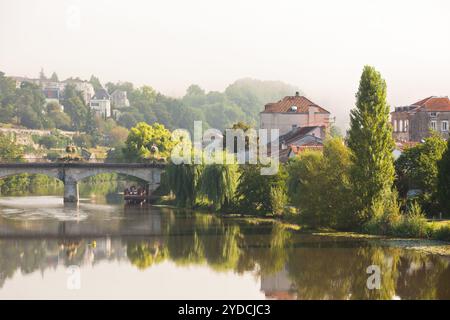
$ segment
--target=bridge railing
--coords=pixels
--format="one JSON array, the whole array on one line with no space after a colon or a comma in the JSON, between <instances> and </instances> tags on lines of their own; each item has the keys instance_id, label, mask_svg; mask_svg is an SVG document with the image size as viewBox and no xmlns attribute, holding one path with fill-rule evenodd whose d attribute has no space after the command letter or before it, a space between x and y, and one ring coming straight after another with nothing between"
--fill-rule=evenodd
<instances>
[{"instance_id":1,"label":"bridge railing","mask_svg":"<svg viewBox=\"0 0 450 320\"><path fill-rule=\"evenodd\" d=\"M101 163L124 164L134 163L155 164L163 164L168 163L164 160L152 159L146 159L138 161L133 161L127 160L120 158L106 158L84 159L50 159L43 157L35 158L28 158L16 159L0 158L0 164L6 164L29 163L77 163L92 164Z\"/></svg>"}]
</instances>

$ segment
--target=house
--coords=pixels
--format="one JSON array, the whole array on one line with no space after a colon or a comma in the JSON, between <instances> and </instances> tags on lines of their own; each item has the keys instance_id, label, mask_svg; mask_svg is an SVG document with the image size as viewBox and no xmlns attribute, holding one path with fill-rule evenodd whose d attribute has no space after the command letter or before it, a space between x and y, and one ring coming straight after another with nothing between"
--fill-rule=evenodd
<instances>
[{"instance_id":1,"label":"house","mask_svg":"<svg viewBox=\"0 0 450 320\"><path fill-rule=\"evenodd\" d=\"M280 162L285 162L289 159L294 157L306 150L312 150L323 151L323 138L321 138L325 136L325 127L317 126L313 126L309 127L297 128L292 130L286 134L279 137L280 149L279 154L278 154Z\"/></svg>"},{"instance_id":2,"label":"house","mask_svg":"<svg viewBox=\"0 0 450 320\"><path fill-rule=\"evenodd\" d=\"M95 94L90 101L89 105L92 110L97 114L102 116L103 118L107 118L111 117L111 103L110 96L106 90L104 89L100 89L95 92Z\"/></svg>"},{"instance_id":3,"label":"house","mask_svg":"<svg viewBox=\"0 0 450 320\"><path fill-rule=\"evenodd\" d=\"M26 82L34 84L38 86L42 89L44 95L47 101L45 102L55 101L59 101L63 99L63 94L66 87L69 83L75 87L75 90L81 92L83 98L86 104L90 104L89 103L92 97L95 93L93 86L90 82L78 79L69 79L62 81L54 81L46 79L36 79L21 77L12 76L11 78L16 81L16 88L21 88L22 83Z\"/></svg>"},{"instance_id":4,"label":"house","mask_svg":"<svg viewBox=\"0 0 450 320\"><path fill-rule=\"evenodd\" d=\"M431 96L422 100L407 106L396 107L394 111L391 114L391 121L393 128L393 136L396 141L405 142L419 142L430 135L432 130L438 132L444 138L449 139L450 101L447 96L442 97Z\"/></svg>"},{"instance_id":5,"label":"house","mask_svg":"<svg viewBox=\"0 0 450 320\"><path fill-rule=\"evenodd\" d=\"M116 109L120 109L125 108L130 106L129 100L128 100L126 91L120 90L118 90L118 89L111 93L111 101L112 107Z\"/></svg>"},{"instance_id":6,"label":"house","mask_svg":"<svg viewBox=\"0 0 450 320\"><path fill-rule=\"evenodd\" d=\"M81 92L83 98L86 104L89 104L91 100L95 94L95 91L93 86L90 82L77 79L68 79L63 81L64 87L69 84L73 85L75 88L75 90Z\"/></svg>"},{"instance_id":7,"label":"house","mask_svg":"<svg viewBox=\"0 0 450 320\"><path fill-rule=\"evenodd\" d=\"M299 96L299 92L295 92L295 96L287 96L275 103L270 103L266 104L264 110L260 114L260 129L279 129L279 134L284 135L297 128L317 126L318 127L324 127L326 132L330 125L330 112L303 96Z\"/></svg>"}]
</instances>

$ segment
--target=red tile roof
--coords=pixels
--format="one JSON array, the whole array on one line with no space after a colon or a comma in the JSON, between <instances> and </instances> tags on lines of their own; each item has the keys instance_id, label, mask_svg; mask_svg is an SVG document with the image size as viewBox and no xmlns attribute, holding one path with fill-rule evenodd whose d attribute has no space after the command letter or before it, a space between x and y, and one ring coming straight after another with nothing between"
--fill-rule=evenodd
<instances>
[{"instance_id":1,"label":"red tile roof","mask_svg":"<svg viewBox=\"0 0 450 320\"><path fill-rule=\"evenodd\" d=\"M438 97L433 96L426 98L413 104L420 107L420 109L424 109L427 111L450 111L450 100L447 96L445 97Z\"/></svg>"},{"instance_id":2,"label":"red tile roof","mask_svg":"<svg viewBox=\"0 0 450 320\"><path fill-rule=\"evenodd\" d=\"M296 113L307 113L310 106L317 107L319 112L324 113L331 113L322 107L316 104L303 96L296 95L294 96L286 96L281 100L275 103L270 103L266 104L263 112L272 113L285 113L289 112ZM297 111L291 111L291 106L297 106Z\"/></svg>"}]
</instances>

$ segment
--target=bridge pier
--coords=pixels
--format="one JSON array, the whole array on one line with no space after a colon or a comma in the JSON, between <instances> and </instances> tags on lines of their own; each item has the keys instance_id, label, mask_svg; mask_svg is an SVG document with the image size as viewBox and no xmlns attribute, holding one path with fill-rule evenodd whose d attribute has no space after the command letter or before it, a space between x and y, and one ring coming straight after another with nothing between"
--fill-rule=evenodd
<instances>
[{"instance_id":1,"label":"bridge pier","mask_svg":"<svg viewBox=\"0 0 450 320\"><path fill-rule=\"evenodd\" d=\"M64 184L64 202L67 203L77 203L79 199L79 193L78 182L74 181L65 181Z\"/></svg>"}]
</instances>

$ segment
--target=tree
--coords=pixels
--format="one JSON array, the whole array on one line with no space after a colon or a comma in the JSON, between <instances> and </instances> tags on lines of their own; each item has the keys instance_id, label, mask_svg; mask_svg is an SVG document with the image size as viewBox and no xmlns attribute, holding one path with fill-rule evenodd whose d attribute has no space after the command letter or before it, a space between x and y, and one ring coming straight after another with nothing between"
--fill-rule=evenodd
<instances>
[{"instance_id":1,"label":"tree","mask_svg":"<svg viewBox=\"0 0 450 320\"><path fill-rule=\"evenodd\" d=\"M173 193L174 193L176 202L178 206L192 208L195 204L197 197L199 188L200 178L202 175L203 166L199 165L181 164L175 164L170 162L166 168L164 178L164 182Z\"/></svg>"},{"instance_id":2,"label":"tree","mask_svg":"<svg viewBox=\"0 0 450 320\"><path fill-rule=\"evenodd\" d=\"M281 214L287 201L286 188L286 172L281 165L277 174L271 175L261 175L261 165L245 165L240 168L240 174L236 194L236 199L239 203L241 212L265 214Z\"/></svg>"},{"instance_id":3,"label":"tree","mask_svg":"<svg viewBox=\"0 0 450 320\"><path fill-rule=\"evenodd\" d=\"M108 141L110 146L115 147L119 146L124 144L127 138L129 133L128 129L125 128L120 126L116 126L109 131L108 136Z\"/></svg>"},{"instance_id":4,"label":"tree","mask_svg":"<svg viewBox=\"0 0 450 320\"><path fill-rule=\"evenodd\" d=\"M22 147L16 144L14 139L7 135L2 133L0 133L0 160L5 161L9 161L16 162L21 160L23 156L23 151Z\"/></svg>"},{"instance_id":5,"label":"tree","mask_svg":"<svg viewBox=\"0 0 450 320\"><path fill-rule=\"evenodd\" d=\"M391 125L389 119L389 107L386 102L386 84L379 73L372 67L365 65L361 78L357 95L356 108L351 111L348 145L352 152L352 159L353 165L351 173L351 180L359 220L362 224L375 216L374 206L385 199L390 198L394 179L394 165L392 152L394 147Z\"/></svg>"},{"instance_id":6,"label":"tree","mask_svg":"<svg viewBox=\"0 0 450 320\"><path fill-rule=\"evenodd\" d=\"M48 135L41 137L38 142L39 144L39 145L43 146L48 149L55 148L58 144L58 139L56 136L52 135Z\"/></svg>"},{"instance_id":7,"label":"tree","mask_svg":"<svg viewBox=\"0 0 450 320\"><path fill-rule=\"evenodd\" d=\"M201 193L205 195L213 204L215 210L219 210L225 207L229 207L231 204L234 197L238 178L238 167L234 164L211 164L209 165L205 165L201 178Z\"/></svg>"},{"instance_id":8,"label":"tree","mask_svg":"<svg viewBox=\"0 0 450 320\"><path fill-rule=\"evenodd\" d=\"M331 138L325 141L323 153L318 151L306 151L302 153L297 157L290 160L287 166L288 176L288 188L289 194L292 204L299 208L301 221L312 227L325 227L342 228L346 229L352 227L351 206L350 208L351 200L349 176L349 171L351 166L350 157L350 152L341 138Z\"/></svg>"},{"instance_id":9,"label":"tree","mask_svg":"<svg viewBox=\"0 0 450 320\"><path fill-rule=\"evenodd\" d=\"M59 79L56 73L57 72L53 72L50 78L51 81L55 82L59 82Z\"/></svg>"},{"instance_id":10,"label":"tree","mask_svg":"<svg viewBox=\"0 0 450 320\"><path fill-rule=\"evenodd\" d=\"M424 142L415 146L405 150L395 163L396 173L396 185L401 195L405 198L408 190L413 189L420 189L422 192L418 199L421 207L429 214L438 213L439 209L438 202L438 163L442 158L447 146L445 141L440 137L438 133L433 133L430 137L426 138Z\"/></svg>"},{"instance_id":11,"label":"tree","mask_svg":"<svg viewBox=\"0 0 450 320\"><path fill-rule=\"evenodd\" d=\"M439 205L440 203L441 211L446 217L450 217L450 138L447 142L447 148L443 154L442 158L438 163L438 181L437 186Z\"/></svg>"},{"instance_id":12,"label":"tree","mask_svg":"<svg viewBox=\"0 0 450 320\"><path fill-rule=\"evenodd\" d=\"M87 106L85 105L84 100L79 92L77 92L74 85L69 84L65 87L64 94L64 99L63 103L65 112L71 117L73 129L78 130L82 130L85 126L87 118L89 111Z\"/></svg>"},{"instance_id":13,"label":"tree","mask_svg":"<svg viewBox=\"0 0 450 320\"><path fill-rule=\"evenodd\" d=\"M157 156L162 157L169 157L174 144L171 138L171 133L162 124L156 123L152 125L142 122L133 127L130 131L126 141L126 145L123 151L124 154L127 159L135 161L149 159L152 155L152 150L153 146L156 146L158 150Z\"/></svg>"},{"instance_id":14,"label":"tree","mask_svg":"<svg viewBox=\"0 0 450 320\"><path fill-rule=\"evenodd\" d=\"M103 86L101 84L100 79L93 75L91 75L89 82L91 83L95 91L102 89L103 89Z\"/></svg>"}]
</instances>

